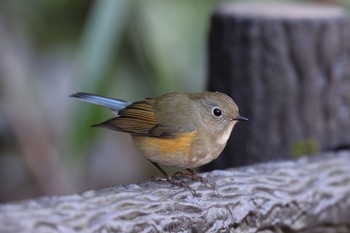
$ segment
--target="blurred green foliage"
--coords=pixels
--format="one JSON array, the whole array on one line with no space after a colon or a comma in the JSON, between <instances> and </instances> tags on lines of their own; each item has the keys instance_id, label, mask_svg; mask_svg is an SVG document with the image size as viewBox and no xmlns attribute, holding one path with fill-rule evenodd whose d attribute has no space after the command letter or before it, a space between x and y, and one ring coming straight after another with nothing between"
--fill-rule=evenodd
<instances>
[{"instance_id":1,"label":"blurred green foliage","mask_svg":"<svg viewBox=\"0 0 350 233\"><path fill-rule=\"evenodd\" d=\"M319 143L316 139L312 138L304 138L306 139L295 141L291 146L291 154L293 158L298 158L305 155L313 155L320 152L320 147Z\"/></svg>"},{"instance_id":2,"label":"blurred green foliage","mask_svg":"<svg viewBox=\"0 0 350 233\"><path fill-rule=\"evenodd\" d=\"M92 1L86 0L78 0L74 1L64 0L49 1L41 0L28 0L24 1L18 0L4 0L0 3L2 8L14 15L18 24L19 24L27 30L35 40L38 47L44 49L59 43L73 43L77 41L81 34L81 32L91 6Z\"/></svg>"}]
</instances>

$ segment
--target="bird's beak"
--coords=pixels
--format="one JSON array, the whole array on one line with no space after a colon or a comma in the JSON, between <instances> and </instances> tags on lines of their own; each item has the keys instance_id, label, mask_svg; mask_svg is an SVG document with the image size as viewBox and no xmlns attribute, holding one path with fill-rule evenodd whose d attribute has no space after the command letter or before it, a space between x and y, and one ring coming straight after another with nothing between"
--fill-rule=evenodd
<instances>
[{"instance_id":1,"label":"bird's beak","mask_svg":"<svg viewBox=\"0 0 350 233\"><path fill-rule=\"evenodd\" d=\"M240 121L248 121L248 119L239 115L234 118L233 119L233 120Z\"/></svg>"}]
</instances>

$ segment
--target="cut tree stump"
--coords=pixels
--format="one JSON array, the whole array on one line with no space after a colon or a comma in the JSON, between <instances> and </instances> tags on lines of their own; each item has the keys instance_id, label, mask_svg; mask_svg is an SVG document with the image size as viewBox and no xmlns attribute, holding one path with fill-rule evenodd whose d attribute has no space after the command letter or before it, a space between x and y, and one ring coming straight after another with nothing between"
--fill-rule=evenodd
<instances>
[{"instance_id":1,"label":"cut tree stump","mask_svg":"<svg viewBox=\"0 0 350 233\"><path fill-rule=\"evenodd\" d=\"M245 165L264 161L277 160L350 146L350 22L348 13L338 6L300 3L229 3L218 8L212 17L209 45L209 90L227 93L235 100L240 109L241 115L249 118L250 122L237 124L222 156L205 168L214 169Z\"/></svg>"},{"instance_id":2,"label":"cut tree stump","mask_svg":"<svg viewBox=\"0 0 350 233\"><path fill-rule=\"evenodd\" d=\"M304 158L294 161L261 164L256 166L225 170L219 170L204 174L208 178L216 181L219 196L210 188L194 183L190 186L197 190L200 197L193 197L190 191L175 187L164 181L150 181L142 183L115 187L97 191L89 191L79 194L64 196L46 197L38 199L0 205L0 233L27 233L31 232L40 233L63 233L82 232L86 233L147 232L239 232L279 233L283 232L296 233L350 233L350 151L336 152L332 152L313 158Z\"/></svg>"}]
</instances>

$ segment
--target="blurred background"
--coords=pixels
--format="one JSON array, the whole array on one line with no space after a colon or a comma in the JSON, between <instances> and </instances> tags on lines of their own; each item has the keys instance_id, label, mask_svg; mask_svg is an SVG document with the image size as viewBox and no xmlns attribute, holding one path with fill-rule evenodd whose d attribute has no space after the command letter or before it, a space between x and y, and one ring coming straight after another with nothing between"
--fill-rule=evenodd
<instances>
[{"instance_id":1,"label":"blurred background","mask_svg":"<svg viewBox=\"0 0 350 233\"><path fill-rule=\"evenodd\" d=\"M207 38L210 25L210 16L218 4L229 1L215 0L208 1L196 0L179 0L175 1L153 0L102 0L98 1L80 0L73 1L63 0L46 1L42 0L0 0L0 202L4 202L55 194L66 194L116 185L140 182L158 173L147 160L137 154L133 148L129 135L88 126L114 117L109 110L72 99L67 96L76 92L88 92L133 101L162 94L171 91L201 91L205 89L206 83ZM350 0L319 1L338 4L350 9Z\"/></svg>"}]
</instances>

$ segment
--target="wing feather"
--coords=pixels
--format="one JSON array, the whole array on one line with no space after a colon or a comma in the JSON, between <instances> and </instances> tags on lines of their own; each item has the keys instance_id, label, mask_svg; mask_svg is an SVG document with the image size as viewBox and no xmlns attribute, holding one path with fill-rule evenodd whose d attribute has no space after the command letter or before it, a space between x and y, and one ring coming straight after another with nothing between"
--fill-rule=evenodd
<instances>
[{"instance_id":1,"label":"wing feather","mask_svg":"<svg viewBox=\"0 0 350 233\"><path fill-rule=\"evenodd\" d=\"M161 123L157 118L153 104L150 100L146 99L146 100L138 102L133 103L118 112L118 116L101 123L93 126L106 128L110 129L129 133L133 135L142 136L146 136L164 138L175 138L182 134L186 132L192 131L195 129L181 129L181 126L177 125L166 125Z\"/></svg>"},{"instance_id":2,"label":"wing feather","mask_svg":"<svg viewBox=\"0 0 350 233\"><path fill-rule=\"evenodd\" d=\"M146 136L156 136L154 137L160 136L153 133L151 131L159 125L153 106L147 101L139 101L141 102L136 102L119 111L118 116L101 123L93 126L108 128L114 130L125 132L129 133L133 135Z\"/></svg>"}]
</instances>

